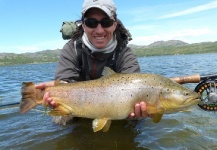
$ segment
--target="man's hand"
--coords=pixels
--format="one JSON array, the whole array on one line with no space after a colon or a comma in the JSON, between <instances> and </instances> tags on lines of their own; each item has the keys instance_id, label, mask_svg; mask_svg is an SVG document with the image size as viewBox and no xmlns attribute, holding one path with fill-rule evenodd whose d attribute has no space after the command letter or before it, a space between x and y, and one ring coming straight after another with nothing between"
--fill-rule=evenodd
<instances>
[{"instance_id":1,"label":"man's hand","mask_svg":"<svg viewBox=\"0 0 217 150\"><path fill-rule=\"evenodd\" d=\"M131 119L133 119L138 118L138 119L142 117L144 118L149 116L148 115L146 111L146 103L142 101L142 102L135 104L134 108L134 112L131 113L128 118Z\"/></svg>"},{"instance_id":2,"label":"man's hand","mask_svg":"<svg viewBox=\"0 0 217 150\"><path fill-rule=\"evenodd\" d=\"M36 85L35 86L36 89L44 89L46 87L50 86L54 86L54 82L56 81L50 81L48 82L43 82Z\"/></svg>"},{"instance_id":3,"label":"man's hand","mask_svg":"<svg viewBox=\"0 0 217 150\"><path fill-rule=\"evenodd\" d=\"M46 92L43 97L42 105L45 106L49 105L51 107L56 107L56 103L54 102L50 96L49 92ZM36 85L35 86L36 89L41 89L42 90L49 86L54 86L54 81L49 81L51 82L46 82L40 83Z\"/></svg>"}]
</instances>

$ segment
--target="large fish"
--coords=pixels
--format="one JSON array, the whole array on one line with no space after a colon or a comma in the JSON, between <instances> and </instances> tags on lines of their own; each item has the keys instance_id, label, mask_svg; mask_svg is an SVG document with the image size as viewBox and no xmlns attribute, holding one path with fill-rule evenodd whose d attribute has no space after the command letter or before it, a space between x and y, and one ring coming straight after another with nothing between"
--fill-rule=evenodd
<instances>
[{"instance_id":1,"label":"large fish","mask_svg":"<svg viewBox=\"0 0 217 150\"><path fill-rule=\"evenodd\" d=\"M109 129L112 120L117 120L126 119L131 112L133 112L135 103L145 101L147 106L147 113L152 116L153 122L159 122L161 119L163 114L168 113L172 113L185 110L195 105L199 102L199 94L175 82L168 78L154 74L143 74L139 73L129 74L116 73L107 67L103 71L103 75L100 79L73 83L63 84L56 82L55 86L47 87L43 92L39 89L35 89L35 86L33 82L24 82L22 86L22 97L20 105L20 113L24 113L34 107L42 103L42 97L46 91L50 92L50 97L57 103L57 107L50 110L49 115L54 116L63 116L72 115L78 117L90 118L94 119L92 125L94 132L101 130L105 132Z\"/></svg>"}]
</instances>

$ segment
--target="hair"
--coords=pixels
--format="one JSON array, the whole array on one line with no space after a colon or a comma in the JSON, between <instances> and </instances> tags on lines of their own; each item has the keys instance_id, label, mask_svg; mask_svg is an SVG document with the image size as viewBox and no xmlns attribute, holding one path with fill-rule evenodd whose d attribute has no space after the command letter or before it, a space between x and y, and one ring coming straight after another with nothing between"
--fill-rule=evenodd
<instances>
[{"instance_id":1,"label":"hair","mask_svg":"<svg viewBox=\"0 0 217 150\"><path fill-rule=\"evenodd\" d=\"M119 19L117 19L117 15L115 12L114 18L117 22L117 26L114 32L114 36L115 34L118 42L119 43L123 43L123 42L127 44L128 42L128 41L132 40L131 33L130 35L129 29L128 31ZM80 24L78 25L76 30L72 35L71 39L74 41L82 37L82 36L84 32L83 28L82 27L81 22L83 22L84 18L84 16L82 16L81 20L77 20L76 22Z\"/></svg>"}]
</instances>

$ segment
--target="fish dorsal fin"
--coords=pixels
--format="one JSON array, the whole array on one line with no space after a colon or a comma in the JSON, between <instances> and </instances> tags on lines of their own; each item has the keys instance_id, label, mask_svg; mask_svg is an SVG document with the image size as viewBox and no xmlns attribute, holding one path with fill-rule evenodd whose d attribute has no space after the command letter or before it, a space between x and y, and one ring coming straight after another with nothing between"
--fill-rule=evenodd
<instances>
[{"instance_id":1,"label":"fish dorsal fin","mask_svg":"<svg viewBox=\"0 0 217 150\"><path fill-rule=\"evenodd\" d=\"M54 82L54 86L56 86L60 84L60 80L55 80Z\"/></svg>"},{"instance_id":2,"label":"fish dorsal fin","mask_svg":"<svg viewBox=\"0 0 217 150\"><path fill-rule=\"evenodd\" d=\"M102 75L105 76L107 76L115 74L115 73L112 69L108 67L104 67L103 72L102 70Z\"/></svg>"},{"instance_id":3,"label":"fish dorsal fin","mask_svg":"<svg viewBox=\"0 0 217 150\"><path fill-rule=\"evenodd\" d=\"M152 121L155 123L157 123L161 121L163 114L158 113L156 114L151 114Z\"/></svg>"},{"instance_id":4,"label":"fish dorsal fin","mask_svg":"<svg viewBox=\"0 0 217 150\"><path fill-rule=\"evenodd\" d=\"M55 80L54 82L54 86L59 86L57 85L68 83L68 82L60 80Z\"/></svg>"},{"instance_id":5,"label":"fish dorsal fin","mask_svg":"<svg viewBox=\"0 0 217 150\"><path fill-rule=\"evenodd\" d=\"M103 118L101 119L94 119L92 123L92 127L94 132L96 132L100 130L103 130L103 132L107 132L110 126L111 122L112 121L107 119L109 118Z\"/></svg>"},{"instance_id":6,"label":"fish dorsal fin","mask_svg":"<svg viewBox=\"0 0 217 150\"><path fill-rule=\"evenodd\" d=\"M58 103L56 104L57 106L51 110L48 114L52 116L64 116L72 114L72 110L70 106L69 108L69 106L62 103Z\"/></svg>"}]
</instances>

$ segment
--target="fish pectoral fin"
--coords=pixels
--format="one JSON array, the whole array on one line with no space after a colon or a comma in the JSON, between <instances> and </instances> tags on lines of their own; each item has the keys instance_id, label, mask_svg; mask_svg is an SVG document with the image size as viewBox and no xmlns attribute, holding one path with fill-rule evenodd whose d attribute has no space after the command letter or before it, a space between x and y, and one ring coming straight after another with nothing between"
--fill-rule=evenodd
<instances>
[{"instance_id":1,"label":"fish pectoral fin","mask_svg":"<svg viewBox=\"0 0 217 150\"><path fill-rule=\"evenodd\" d=\"M103 132L107 132L109 129L111 122L112 121L107 118L103 118L101 119L94 119L92 123L92 127L94 132L96 132L100 130L103 130Z\"/></svg>"},{"instance_id":2,"label":"fish pectoral fin","mask_svg":"<svg viewBox=\"0 0 217 150\"><path fill-rule=\"evenodd\" d=\"M107 132L109 129L111 124L111 120L107 120L107 122L106 123L102 129L103 132Z\"/></svg>"},{"instance_id":3,"label":"fish pectoral fin","mask_svg":"<svg viewBox=\"0 0 217 150\"><path fill-rule=\"evenodd\" d=\"M68 106L68 105L61 103L57 103L57 106L51 110L50 111L48 114L52 116L62 116L71 115L72 114L72 110L71 107Z\"/></svg>"},{"instance_id":4,"label":"fish pectoral fin","mask_svg":"<svg viewBox=\"0 0 217 150\"><path fill-rule=\"evenodd\" d=\"M156 123L160 122L162 118L163 114L156 113L158 114L150 114L151 117L153 122Z\"/></svg>"}]
</instances>

